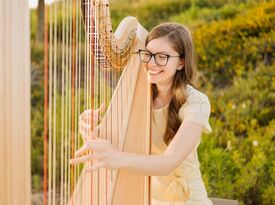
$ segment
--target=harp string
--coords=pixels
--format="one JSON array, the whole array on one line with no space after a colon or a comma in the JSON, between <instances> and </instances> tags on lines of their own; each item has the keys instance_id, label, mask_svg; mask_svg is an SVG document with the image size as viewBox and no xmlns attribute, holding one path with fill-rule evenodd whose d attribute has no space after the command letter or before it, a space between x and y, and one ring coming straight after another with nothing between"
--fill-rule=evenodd
<instances>
[{"instance_id":1,"label":"harp string","mask_svg":"<svg viewBox=\"0 0 275 205\"><path fill-rule=\"evenodd\" d=\"M68 92L68 56L68 24L68 18L65 18L65 43L64 41L65 46L65 50L64 63L65 63L64 70L63 69L65 79L64 90L65 90L64 95L64 104L65 102L64 109L65 118L64 127L64 137L65 141L64 152L65 157L64 160L65 176L64 180L64 202L66 205L67 201L67 197L68 173L68 168L66 163L66 159L68 156L68 137L67 139L68 133L68 121L67 123L68 115L68 98L67 100ZM66 17L68 15L68 11L67 0L65 0L64 3L64 11Z\"/></svg>"},{"instance_id":2,"label":"harp string","mask_svg":"<svg viewBox=\"0 0 275 205\"><path fill-rule=\"evenodd\" d=\"M94 44L92 51L94 54L94 68L96 75L95 74L96 77L94 81L95 82L94 85L95 85L94 90L94 100L96 105L93 106L94 110L100 100L100 96L99 92L101 80L100 77L101 72L98 68L98 49L97 32L97 26L98 22L97 13L98 13L97 6L98 1L94 1L94 6L92 7L93 9L92 19L94 19L94 25L93 23L94 28L91 36L93 36ZM92 185L95 192L94 195L95 200L94 204L98 204L100 199L99 200L100 194L100 178L99 171L94 171L93 174L94 181L93 185Z\"/></svg>"},{"instance_id":3,"label":"harp string","mask_svg":"<svg viewBox=\"0 0 275 205\"><path fill-rule=\"evenodd\" d=\"M52 204L52 39L52 11L51 11L52 9L50 5L50 15L49 23L50 21L49 38L49 79L49 156L48 167L49 171L48 180L48 204Z\"/></svg>"},{"instance_id":4,"label":"harp string","mask_svg":"<svg viewBox=\"0 0 275 205\"><path fill-rule=\"evenodd\" d=\"M56 154L57 134L57 89L57 44L57 4L54 4L54 14L53 19L54 23L54 27L53 40L54 38L53 45L54 49L53 56L53 90L53 115L53 183L52 181L53 187L53 196L52 194L53 200L53 204L56 204Z\"/></svg>"},{"instance_id":5,"label":"harp string","mask_svg":"<svg viewBox=\"0 0 275 205\"><path fill-rule=\"evenodd\" d=\"M92 37L94 36L88 34L88 38L90 38L89 46L90 54L89 59L90 57L90 66L89 66L91 75L90 73L91 78L90 83L90 91L91 95L90 97L91 103L88 108L95 109L95 92L96 92L95 88L96 84L95 80L97 76L95 78L95 74L97 74L96 70L95 61L96 60L95 57L94 50L96 47L96 39ZM92 198L96 199L97 195L96 196L96 191L97 191L95 186L91 186L94 185L96 182L97 184L97 179L96 174L98 173L91 173L92 177L91 175L92 180L90 185L91 187L91 192ZM95 30L95 23L96 23L94 19L89 17L90 23L89 28L90 26L90 31L93 33ZM93 15L95 12L91 4L89 4L89 9L88 14L90 14L91 10ZM93 124L93 117L90 123ZM92 199L92 204L96 204L95 203ZM93 164L91 161L90 166L94 165Z\"/></svg>"},{"instance_id":6,"label":"harp string","mask_svg":"<svg viewBox=\"0 0 275 205\"><path fill-rule=\"evenodd\" d=\"M108 170L104 169L106 170L102 170L104 171L104 176L103 187L106 189L103 189L103 193L107 193L104 195L104 194L102 195L104 203L105 204L107 205L108 193L109 193L108 186L108 177L109 173ZM106 103L108 98L108 94L110 91L110 86L106 86L108 85L106 84L105 83L106 90L105 94L105 98L104 100ZM108 84L109 85L110 85L110 71L107 71L107 75L106 80ZM107 128L105 134L106 138L104 139L110 140L110 138L112 135L112 134L111 132L111 136L107 136ZM107 11L107 7L106 5L106 9ZM107 126L108 128L108 125Z\"/></svg>"},{"instance_id":7,"label":"harp string","mask_svg":"<svg viewBox=\"0 0 275 205\"><path fill-rule=\"evenodd\" d=\"M60 181L61 181L60 190L60 204L64 204L64 198L66 195L66 193L64 193L65 185L66 185L64 175L64 165L65 167L64 161L65 153L64 148L65 144L64 139L65 141L64 130L65 129L64 120L65 116L64 118L65 113L64 108L65 110L65 104L64 100L65 96L65 71L64 73L65 67L65 25L64 18L62 18L62 31L61 40L62 44L61 59L61 84L61 146L60 153L61 157L60 164L61 164L60 169L61 176ZM62 10L65 10L65 1L61 2L61 6Z\"/></svg>"},{"instance_id":8,"label":"harp string","mask_svg":"<svg viewBox=\"0 0 275 205\"><path fill-rule=\"evenodd\" d=\"M91 110L95 108L95 100L96 84L94 76L97 75L96 68L95 50L96 48L96 39L94 35L96 22L96 19L92 18L96 11L93 9L95 8L89 1L88 4L89 9L87 15L88 13L88 19L89 23L88 28L89 28L88 33L89 42L88 47L89 47L90 55L89 57L91 61L90 68L91 73L90 90L91 96L90 98L92 102L90 106ZM91 177L91 182L90 187L91 185L91 204L96 204L97 197L98 197L96 193L97 191L97 185L95 186L93 185L98 183L97 178L97 173L93 172L94 173L90 173ZM93 123L93 117L90 122L91 126ZM93 166L93 165L92 161L89 166Z\"/></svg>"},{"instance_id":9,"label":"harp string","mask_svg":"<svg viewBox=\"0 0 275 205\"><path fill-rule=\"evenodd\" d=\"M88 91L87 87L88 77L88 65L89 57L88 59L89 54L88 49L89 39L84 33L85 37L85 41L84 43L85 49L84 53L85 57L84 76L84 109L87 109L87 102L88 96L87 98ZM85 8L85 14L87 14L89 9L89 5L85 5L84 10ZM91 194L89 193L85 192L85 205L88 203L87 198L87 194ZM86 20L86 16L84 16L84 22L87 23L89 30L89 18L87 22ZM88 183L85 183L85 190L88 190ZM87 174L85 173L84 172L84 177L87 178ZM85 166L88 166L89 164L90 163L85 163ZM87 28L86 29L87 31Z\"/></svg>"},{"instance_id":10,"label":"harp string","mask_svg":"<svg viewBox=\"0 0 275 205\"><path fill-rule=\"evenodd\" d=\"M78 2L75 2L76 12L76 54L76 82L75 87L76 93L75 102L76 106L75 113L75 120L74 118L75 126L75 146L77 150L79 148L79 144L78 127L78 117L80 113L80 97L79 93L80 89L80 66L81 59L80 58L80 50L81 52L80 45L81 47L79 36L80 36L79 29L79 11L78 13L79 6ZM74 173L76 173L74 176L74 185L75 185L77 181L77 177L79 174L79 165L75 166L74 167ZM73 204L75 204L75 200L74 199Z\"/></svg>"},{"instance_id":11,"label":"harp string","mask_svg":"<svg viewBox=\"0 0 275 205\"><path fill-rule=\"evenodd\" d=\"M104 194L104 180L106 170L102 169L98 171L99 173L99 179L98 177L99 183L98 200L99 200L98 205L100 201L103 204L105 204L104 199L105 201L103 192ZM107 86L105 82L104 84L104 80L108 83L106 80L105 71L102 69L100 69L100 74L99 81L100 79L100 84L99 84L102 89L103 90L102 95L98 95L99 97L99 101L103 102L106 101L106 90ZM98 42L97 49L97 55L98 61L97 59L98 65L96 66L102 66L100 62L101 62L101 58L102 58L101 54L99 50L99 44ZM100 9L98 9L98 15L95 16L100 16ZM98 36L98 29L97 30L97 35L95 36ZM108 123L107 125L106 129L107 131ZM99 20L96 22L99 23ZM99 3L99 7L101 6ZM98 28L98 24L97 27Z\"/></svg>"},{"instance_id":12,"label":"harp string","mask_svg":"<svg viewBox=\"0 0 275 205\"><path fill-rule=\"evenodd\" d=\"M78 124L77 126L78 119L77 121L78 115L79 117L77 110L78 112L78 68L79 70L78 63L78 27L77 8L77 2L74 2L75 6L75 83L74 87L75 91L74 102L75 106L74 113L74 128L75 126L74 135L74 150L72 154L72 158L74 156L74 152L78 149L78 145L77 141L78 135L77 133L78 129ZM78 165L74 165L73 168L74 168L73 183L74 186L72 187L74 188L76 184L76 176L78 175L77 170ZM73 192L73 188L71 192L72 194ZM73 200L73 204L75 204L74 202Z\"/></svg>"},{"instance_id":13,"label":"harp string","mask_svg":"<svg viewBox=\"0 0 275 205\"><path fill-rule=\"evenodd\" d=\"M72 0L70 0L69 3L69 17L70 15L69 22L69 50L68 60L69 58L69 68L68 66L69 74L69 81L68 88L69 92L68 103L69 107L68 109L69 117L68 115L69 121L69 128L68 151L68 157L65 159L67 160L66 164L68 164L68 193L67 197L69 202L70 197L71 185L71 178L72 178L70 166L68 162L72 154L71 144L72 140L72 132L71 128L72 124L71 118L72 120L72 112L71 114L72 107L72 103L71 105L72 99L72 58L72 52L73 48L72 43Z\"/></svg>"},{"instance_id":14,"label":"harp string","mask_svg":"<svg viewBox=\"0 0 275 205\"><path fill-rule=\"evenodd\" d=\"M86 91L85 89L86 94L86 98L85 103L86 101L87 102L88 86L88 80L89 80L88 76L88 72L90 57L90 52L89 46L90 42L90 38L87 37L87 33L86 32L89 31L90 27L90 21L85 15L84 17L86 26L85 24L86 31L85 34L85 44L86 50L85 48L86 54L85 60L86 62L86 68L85 66L86 74L86 78L85 76L86 82ZM85 197L87 205L88 204L92 202L90 201L86 200L89 198L86 196L92 193L85 192ZM85 13L87 16L88 10L89 12L90 7L88 4L87 6L85 6ZM89 190L89 184L85 182L86 188L85 190ZM88 161L86 164L85 162L85 167L90 165L90 163ZM85 106L85 110L88 109L88 104L86 103ZM85 178L87 178L88 173L87 175L85 172ZM90 178L90 183L92 183L92 178Z\"/></svg>"},{"instance_id":15,"label":"harp string","mask_svg":"<svg viewBox=\"0 0 275 205\"><path fill-rule=\"evenodd\" d=\"M45 52L44 59L44 147L43 145L44 151L44 155L43 170L44 174L43 181L43 191L44 191L43 195L44 199L44 203L42 204L46 205L47 204L47 200L48 180L48 164L47 164L49 159L48 156L48 146L49 148L48 141L48 129L49 125L48 124L48 120L49 116L48 111L49 104L48 103L49 83L49 72L48 65L49 55L48 51L49 47L48 38L48 28L49 30L48 21L48 8L49 7L45 6L45 10L44 29L45 30L44 41Z\"/></svg>"},{"instance_id":16,"label":"harp string","mask_svg":"<svg viewBox=\"0 0 275 205\"><path fill-rule=\"evenodd\" d=\"M79 0L78 3L78 10L77 8L78 13L78 17L79 33L79 92L78 99L79 97L78 106L78 115L79 117L81 108L80 106L82 103L80 99L82 99L81 91L82 85L82 83L81 83L84 76L82 76L83 72L84 64L82 61L82 35L81 18L81 11L80 13L81 7ZM78 149L80 146L80 135L78 138ZM78 177L80 174L80 165L78 165ZM82 199L80 203L83 204ZM79 132L78 133L79 135Z\"/></svg>"},{"instance_id":17,"label":"harp string","mask_svg":"<svg viewBox=\"0 0 275 205\"><path fill-rule=\"evenodd\" d=\"M71 6L72 22L71 38L72 40L72 47L71 52L72 50L71 59L71 67L72 71L71 76L71 96L71 120L72 118L71 127L71 147L70 152L71 150L70 158L72 158L74 157L75 147L75 92L76 64L76 0L72 0L71 2L72 8ZM71 174L71 178L70 176L71 181L70 185L71 185L70 189L70 193L74 192L73 191L74 185L75 171L75 166L73 165L72 164L70 168Z\"/></svg>"}]
</instances>

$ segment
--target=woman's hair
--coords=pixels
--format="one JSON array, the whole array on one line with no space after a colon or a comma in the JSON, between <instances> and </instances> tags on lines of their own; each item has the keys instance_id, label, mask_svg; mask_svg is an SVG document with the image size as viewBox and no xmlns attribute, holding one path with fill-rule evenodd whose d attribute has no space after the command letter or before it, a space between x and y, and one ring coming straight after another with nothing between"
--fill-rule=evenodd
<instances>
[{"instance_id":1,"label":"woman's hair","mask_svg":"<svg viewBox=\"0 0 275 205\"><path fill-rule=\"evenodd\" d=\"M174 50L177 51L184 61L184 66L181 70L177 70L174 78L172 92L172 97L168 109L168 116L166 128L163 138L164 142L168 145L175 135L181 125L181 121L178 114L181 107L186 101L187 97L185 92L187 83L194 86L195 72L195 57L194 48L193 44L192 37L188 29L184 26L180 24L167 22L169 23L164 23L157 26L152 29L147 36L145 44L147 45L151 40L163 37L166 37L169 41ZM151 89L152 87L153 100L158 96L158 92L156 84L152 84Z\"/></svg>"}]
</instances>

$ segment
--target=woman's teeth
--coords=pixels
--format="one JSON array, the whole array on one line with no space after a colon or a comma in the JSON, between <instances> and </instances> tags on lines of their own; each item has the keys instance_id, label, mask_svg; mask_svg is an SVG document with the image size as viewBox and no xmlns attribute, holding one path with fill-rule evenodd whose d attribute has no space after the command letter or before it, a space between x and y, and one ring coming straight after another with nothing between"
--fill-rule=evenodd
<instances>
[{"instance_id":1,"label":"woman's teeth","mask_svg":"<svg viewBox=\"0 0 275 205\"><path fill-rule=\"evenodd\" d=\"M163 71L157 71L149 70L149 72L148 70L149 74L156 75L162 72Z\"/></svg>"}]
</instances>

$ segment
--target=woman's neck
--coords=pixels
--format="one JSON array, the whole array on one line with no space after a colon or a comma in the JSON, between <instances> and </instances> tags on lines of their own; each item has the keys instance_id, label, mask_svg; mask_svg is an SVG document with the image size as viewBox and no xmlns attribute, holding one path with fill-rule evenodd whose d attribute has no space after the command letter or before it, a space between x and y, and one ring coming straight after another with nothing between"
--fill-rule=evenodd
<instances>
[{"instance_id":1,"label":"woman's neck","mask_svg":"<svg viewBox=\"0 0 275 205\"><path fill-rule=\"evenodd\" d=\"M170 101L170 100L172 93L172 83L170 86L164 85L166 86L158 85L157 84L158 95L158 99L159 97L162 102L164 106L165 105Z\"/></svg>"},{"instance_id":2,"label":"woman's neck","mask_svg":"<svg viewBox=\"0 0 275 205\"><path fill-rule=\"evenodd\" d=\"M170 84L161 85L163 84L159 84L155 85L157 86L158 94L163 95L167 95L172 89L173 82L168 83Z\"/></svg>"}]
</instances>

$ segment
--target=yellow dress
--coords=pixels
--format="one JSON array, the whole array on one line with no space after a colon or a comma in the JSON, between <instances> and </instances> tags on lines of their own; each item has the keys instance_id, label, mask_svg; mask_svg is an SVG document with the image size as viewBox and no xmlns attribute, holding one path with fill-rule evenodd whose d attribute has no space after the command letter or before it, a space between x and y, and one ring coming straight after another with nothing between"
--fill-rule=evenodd
<instances>
[{"instance_id":1,"label":"yellow dress","mask_svg":"<svg viewBox=\"0 0 275 205\"><path fill-rule=\"evenodd\" d=\"M200 140L193 150L181 164L171 173L167 176L151 176L151 183L152 205L212 205L212 202L208 199L207 194L201 175L199 167L200 165L198 158L197 149L200 143ZM187 102L179 109L179 116L182 121L191 121L203 125L203 133L210 133L212 130L208 121L210 114L210 104L207 96L189 85L186 86ZM151 131L152 135L152 145L151 154L160 154L164 152L167 146L164 142L162 138L165 131L168 107L168 106L162 108L153 110L153 115Z\"/></svg>"}]
</instances>

